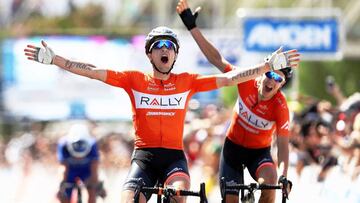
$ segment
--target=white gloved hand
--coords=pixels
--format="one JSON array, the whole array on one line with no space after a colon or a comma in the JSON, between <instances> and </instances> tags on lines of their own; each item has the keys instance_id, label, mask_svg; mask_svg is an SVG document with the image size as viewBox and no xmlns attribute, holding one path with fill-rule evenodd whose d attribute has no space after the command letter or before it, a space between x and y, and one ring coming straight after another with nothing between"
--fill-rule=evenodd
<instances>
[{"instance_id":1,"label":"white gloved hand","mask_svg":"<svg viewBox=\"0 0 360 203\"><path fill-rule=\"evenodd\" d=\"M277 70L278 70L291 67L289 56L286 52L282 52L282 47L279 48L279 49L274 52L270 55L265 58L265 62L268 63L272 71Z\"/></svg>"},{"instance_id":2,"label":"white gloved hand","mask_svg":"<svg viewBox=\"0 0 360 203\"><path fill-rule=\"evenodd\" d=\"M43 48L38 48L38 51L36 61L40 62L41 63L48 64L52 64L53 58L55 57L55 53L53 52L51 48L47 47Z\"/></svg>"},{"instance_id":3,"label":"white gloved hand","mask_svg":"<svg viewBox=\"0 0 360 203\"><path fill-rule=\"evenodd\" d=\"M29 60L33 60L44 64L53 64L53 61L56 54L52 51L52 49L48 47L46 43L43 40L42 42L43 48L38 47L31 45L29 45L26 47L31 49L25 49L25 55L29 57L28 58Z\"/></svg>"}]
</instances>

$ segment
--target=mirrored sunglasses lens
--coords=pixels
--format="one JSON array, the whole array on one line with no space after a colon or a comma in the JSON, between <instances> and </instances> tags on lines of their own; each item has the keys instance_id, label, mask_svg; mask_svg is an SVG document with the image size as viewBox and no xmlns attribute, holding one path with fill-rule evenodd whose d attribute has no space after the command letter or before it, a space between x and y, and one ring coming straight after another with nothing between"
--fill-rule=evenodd
<instances>
[{"instance_id":1,"label":"mirrored sunglasses lens","mask_svg":"<svg viewBox=\"0 0 360 203\"><path fill-rule=\"evenodd\" d=\"M277 82L279 82L279 83L283 81L283 78L281 76L274 72L270 71L271 72L268 72L265 74L267 78L272 79L273 79Z\"/></svg>"},{"instance_id":2,"label":"mirrored sunglasses lens","mask_svg":"<svg viewBox=\"0 0 360 203\"><path fill-rule=\"evenodd\" d=\"M159 49L160 49L164 46L168 49L174 48L173 47L173 45L171 41L167 40L162 40L155 42L154 47L154 48Z\"/></svg>"}]
</instances>

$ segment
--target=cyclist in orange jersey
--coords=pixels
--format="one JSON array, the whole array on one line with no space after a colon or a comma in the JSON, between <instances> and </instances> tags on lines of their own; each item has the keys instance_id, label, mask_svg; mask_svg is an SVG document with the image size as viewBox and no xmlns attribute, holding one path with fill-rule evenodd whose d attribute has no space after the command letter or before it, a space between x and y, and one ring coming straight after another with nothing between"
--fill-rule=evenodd
<instances>
[{"instance_id":1,"label":"cyclist in orange jersey","mask_svg":"<svg viewBox=\"0 0 360 203\"><path fill-rule=\"evenodd\" d=\"M165 186L170 185L182 189L190 189L190 181L187 163L183 150L182 138L183 132L183 125L188 101L195 92L206 91L247 81L256 77L274 68L279 70L282 66L273 61L284 56L280 54L274 55L272 61L265 62L246 69L237 69L224 74L205 76L185 72L178 74L171 73L179 50L179 42L176 34L172 29L165 27L157 27L148 34L145 40L145 52L153 68L152 73L144 73L136 70L116 71L98 68L91 64L72 61L56 54L42 41L43 49L29 44L24 51L29 60L33 60L45 64L53 64L69 72L104 82L110 85L124 89L130 98L133 112L133 123L135 130L135 148L133 154L130 171L123 187L121 202L132 202L138 178L142 178L148 188L160 183ZM150 194L140 194L140 202L145 202L150 198ZM185 198L175 197L177 202L185 202Z\"/></svg>"},{"instance_id":2,"label":"cyclist in orange jersey","mask_svg":"<svg viewBox=\"0 0 360 203\"><path fill-rule=\"evenodd\" d=\"M270 149L273 135L276 131L278 152L277 155L277 164L281 174L279 181L284 184L290 182L286 179L287 175L289 152L288 146L289 142L289 112L285 97L280 90L291 76L292 68L297 67L299 60L299 55L295 50L291 50L284 53L292 60L284 62L284 69L268 71L256 78L243 83L238 84L238 92L239 96L235 106L230 126L227 133L221 156L219 177L225 177L225 182L229 183L231 182L240 184L244 183L242 179L243 175L243 166L246 166L252 178L260 183L273 184L277 184L277 169L270 153ZM214 65L221 71L225 73L231 71L238 70L221 56L219 52L202 34L196 25L196 19L199 9L193 14L190 9L186 0L180 0L177 7L177 11L183 22L210 63ZM262 190L259 202L275 202L275 190ZM225 191L226 197L226 202L239 203L239 190L229 190ZM280 53L282 49L280 48L266 59L266 61L271 60L272 55Z\"/></svg>"}]
</instances>

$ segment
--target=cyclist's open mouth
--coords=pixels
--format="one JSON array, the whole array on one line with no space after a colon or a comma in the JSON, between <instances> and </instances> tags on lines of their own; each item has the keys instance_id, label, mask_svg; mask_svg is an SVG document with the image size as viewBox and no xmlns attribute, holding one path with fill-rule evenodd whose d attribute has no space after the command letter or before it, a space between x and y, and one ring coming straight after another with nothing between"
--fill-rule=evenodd
<instances>
[{"instance_id":1,"label":"cyclist's open mouth","mask_svg":"<svg viewBox=\"0 0 360 203\"><path fill-rule=\"evenodd\" d=\"M266 92L270 92L274 89L273 88L268 86L269 85L265 85L265 90Z\"/></svg>"},{"instance_id":2,"label":"cyclist's open mouth","mask_svg":"<svg viewBox=\"0 0 360 203\"><path fill-rule=\"evenodd\" d=\"M165 65L169 60L168 56L163 56L162 55L161 60Z\"/></svg>"}]
</instances>

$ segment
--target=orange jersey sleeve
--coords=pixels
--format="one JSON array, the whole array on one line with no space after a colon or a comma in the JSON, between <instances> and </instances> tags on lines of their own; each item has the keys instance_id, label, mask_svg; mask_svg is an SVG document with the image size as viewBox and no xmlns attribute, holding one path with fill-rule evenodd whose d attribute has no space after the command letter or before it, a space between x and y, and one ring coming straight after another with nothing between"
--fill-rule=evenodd
<instances>
[{"instance_id":1,"label":"orange jersey sleeve","mask_svg":"<svg viewBox=\"0 0 360 203\"><path fill-rule=\"evenodd\" d=\"M278 99L277 97L278 107L277 109L276 107L276 113L275 111L276 117L276 134L279 136L288 136L289 134L289 127L290 123L288 105L287 107L286 100L285 101L284 97L279 97Z\"/></svg>"},{"instance_id":2,"label":"orange jersey sleeve","mask_svg":"<svg viewBox=\"0 0 360 203\"><path fill-rule=\"evenodd\" d=\"M213 90L218 88L216 83L216 79L215 76L202 76L195 74L193 74L194 79L193 84L193 90L196 92L208 91Z\"/></svg>"},{"instance_id":3,"label":"orange jersey sleeve","mask_svg":"<svg viewBox=\"0 0 360 203\"><path fill-rule=\"evenodd\" d=\"M131 75L132 71L127 71L119 72L111 70L107 70L107 75L105 83L109 84L113 86L124 88L129 86L129 75Z\"/></svg>"}]
</instances>

